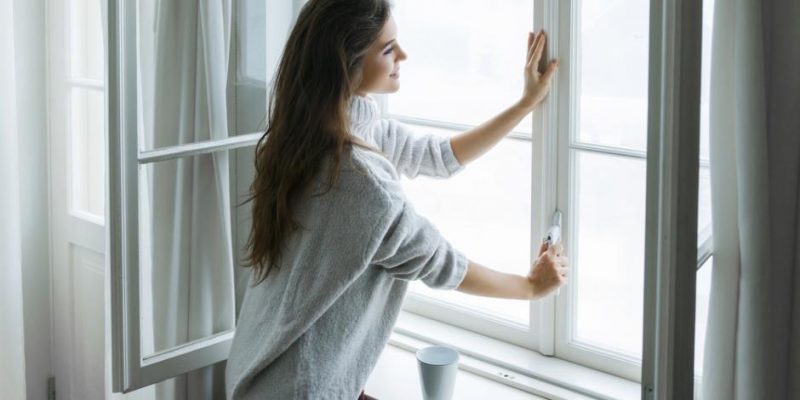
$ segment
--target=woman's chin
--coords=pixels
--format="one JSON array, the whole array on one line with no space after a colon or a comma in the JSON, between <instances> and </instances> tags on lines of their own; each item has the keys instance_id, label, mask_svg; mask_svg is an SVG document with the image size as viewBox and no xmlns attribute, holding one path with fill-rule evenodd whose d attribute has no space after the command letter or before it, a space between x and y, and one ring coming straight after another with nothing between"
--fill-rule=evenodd
<instances>
[{"instance_id":1,"label":"woman's chin","mask_svg":"<svg viewBox=\"0 0 800 400\"><path fill-rule=\"evenodd\" d=\"M370 93L379 94L388 94L397 92L400 88L400 84L399 80L394 80L391 82L389 82L384 85L379 89L374 90L370 91Z\"/></svg>"}]
</instances>

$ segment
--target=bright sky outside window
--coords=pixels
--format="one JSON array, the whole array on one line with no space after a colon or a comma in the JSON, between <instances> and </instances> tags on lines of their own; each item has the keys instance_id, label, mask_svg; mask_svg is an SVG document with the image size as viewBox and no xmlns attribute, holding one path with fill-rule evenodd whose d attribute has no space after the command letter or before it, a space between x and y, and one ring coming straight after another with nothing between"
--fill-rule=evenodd
<instances>
[{"instance_id":1,"label":"bright sky outside window","mask_svg":"<svg viewBox=\"0 0 800 400\"><path fill-rule=\"evenodd\" d=\"M431 120L438 122L477 125L512 104L521 95L527 33L533 29L533 2L529 0L512 0L500 2L481 0L459 1L456 8L449 2L432 2L421 0L406 0L394 3L393 14L398 26L398 39L410 58L401 65L401 91L388 97L388 112L392 115ZM457 176L446 181L420 177L412 181L404 178L404 187L418 211L433 221L447 239L473 260L504 272L526 274L530 266L530 187L531 144L526 140L507 139ZM457 292L434 291L415 281L411 290L523 324L528 324L529 311L527 302L474 297ZM531 120L527 117L516 129L530 136ZM419 127L420 131L435 132L445 135L454 133Z\"/></svg>"},{"instance_id":2,"label":"bright sky outside window","mask_svg":"<svg viewBox=\"0 0 800 400\"><path fill-rule=\"evenodd\" d=\"M579 16L576 21L577 47L575 93L574 138L570 138L568 172L562 171L561 178L569 180L567 205L574 276L570 313L571 332L573 340L634 358L641 358L646 168L649 3L636 0L616 0L608 2L576 1ZM480 1L459 2L459 7L449 7L446 1L433 3L408 1L394 6L400 41L409 54L409 60L402 64L402 90L388 97L388 113L395 117L464 125L477 125L512 103L521 88L518 57L522 52L513 39L533 29L533 1L484 2ZM418 210L436 224L446 237L475 261L506 272L524 274L529 267L530 245L530 184L531 142L509 138L453 179L444 181L421 178L403 181L407 192ZM479 298L455 292L434 291L417 282L411 286L414 292L525 324L528 318L528 305L523 302ZM699 213L700 240L709 237L710 213L707 131L707 89L703 101ZM527 117L516 129L531 134L531 120ZM705 29L710 29L710 8L707 4ZM704 65L704 88L708 83L708 68ZM419 126L421 131L452 133ZM700 302L706 290L698 285ZM703 47L705 59L709 48L706 40Z\"/></svg>"},{"instance_id":3,"label":"bright sky outside window","mask_svg":"<svg viewBox=\"0 0 800 400\"><path fill-rule=\"evenodd\" d=\"M473 125L478 125L507 107L521 95L523 86L523 69L526 53L527 32L533 30L533 0L461 0L457 2L416 0L403 0L394 3L393 14L398 26L398 40L408 53L408 60L401 64L401 91L388 97L390 113L422 119ZM531 134L531 118L525 118L515 130Z\"/></svg>"}]
</instances>

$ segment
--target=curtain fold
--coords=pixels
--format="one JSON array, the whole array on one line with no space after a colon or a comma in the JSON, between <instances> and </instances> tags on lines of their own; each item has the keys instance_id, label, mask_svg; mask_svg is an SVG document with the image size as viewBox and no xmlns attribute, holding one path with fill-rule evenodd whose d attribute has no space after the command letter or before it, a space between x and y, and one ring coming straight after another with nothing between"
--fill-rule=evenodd
<instances>
[{"instance_id":1,"label":"curtain fold","mask_svg":"<svg viewBox=\"0 0 800 400\"><path fill-rule=\"evenodd\" d=\"M141 226L151 234L143 248L151 257L149 272L142 280L151 287L152 345L154 352L167 349L234 328L234 310L233 245L231 230L230 179L228 153L221 152L181 158L157 163L148 169L143 196L147 201L142 214L152 217ZM152 62L141 66L144 85L142 106L145 131L139 134L147 149L201 142L228 137L228 101L227 96L231 19L230 0L198 0L194 1L156 1L152 3L154 25L142 25L152 29ZM156 397L163 400L224 398L224 367L215 365L188 373L156 385Z\"/></svg>"},{"instance_id":2,"label":"curtain fold","mask_svg":"<svg viewBox=\"0 0 800 400\"><path fill-rule=\"evenodd\" d=\"M23 317L22 269L22 245L19 196L20 192L17 131L17 103L15 64L15 54L13 25L13 1L0 0L0 54L5 54L4 61L0 63L0 186L6 194L0 196L0 341L3 345L3 355L0 359L0 398L5 399L25 398L26 394L24 322Z\"/></svg>"},{"instance_id":3,"label":"curtain fold","mask_svg":"<svg viewBox=\"0 0 800 400\"><path fill-rule=\"evenodd\" d=\"M800 37L800 5L791 1L732 0L715 2L711 70L710 139L714 243L714 264L704 360L702 394L704 399L800 399L800 388L796 378L800 373L800 272L797 252L800 247L800 210L798 178L800 174L800 80L796 71L800 70L800 48L794 44Z\"/></svg>"}]
</instances>

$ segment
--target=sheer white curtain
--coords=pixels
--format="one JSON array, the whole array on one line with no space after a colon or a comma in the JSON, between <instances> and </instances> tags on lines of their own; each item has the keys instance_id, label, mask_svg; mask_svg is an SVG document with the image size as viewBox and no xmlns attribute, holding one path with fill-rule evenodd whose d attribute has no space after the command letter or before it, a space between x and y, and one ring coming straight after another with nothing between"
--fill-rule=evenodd
<instances>
[{"instance_id":1,"label":"sheer white curtain","mask_svg":"<svg viewBox=\"0 0 800 400\"><path fill-rule=\"evenodd\" d=\"M800 399L800 290L800 268L798 254L800 247L800 105L800 25L800 5L797 1L749 0L716 1L712 48L710 118L714 252L714 264L703 370L703 399Z\"/></svg>"},{"instance_id":2,"label":"sheer white curtain","mask_svg":"<svg viewBox=\"0 0 800 400\"><path fill-rule=\"evenodd\" d=\"M0 197L0 341L3 345L3 354L0 358L0 399L21 399L26 397L24 341L21 244L19 185L17 126L16 85L14 61L13 5L11 0L0 0L0 54L5 55L0 63L0 186L5 194Z\"/></svg>"},{"instance_id":3,"label":"sheer white curtain","mask_svg":"<svg viewBox=\"0 0 800 400\"><path fill-rule=\"evenodd\" d=\"M228 154L200 155L162 162L149 166L146 183L142 182L142 198L148 200L141 209L145 220L141 227L147 234L140 239L150 266L141 283L153 289L147 299L152 315L152 346L155 351L167 349L234 327L233 255ZM143 85L141 103L144 132L140 138L147 148L158 148L228 137L227 86L231 23L230 0L171 1L162 0L150 3L153 18L139 28L152 28L150 54L140 58L140 71ZM157 399L211 399L224 397L224 368L211 366L156 385Z\"/></svg>"}]
</instances>

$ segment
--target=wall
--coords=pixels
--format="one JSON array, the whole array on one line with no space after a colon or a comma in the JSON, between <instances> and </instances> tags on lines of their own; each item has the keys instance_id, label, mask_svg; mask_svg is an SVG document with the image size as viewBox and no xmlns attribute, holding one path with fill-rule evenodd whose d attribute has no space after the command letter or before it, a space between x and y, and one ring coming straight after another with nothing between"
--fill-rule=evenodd
<instances>
[{"instance_id":1,"label":"wall","mask_svg":"<svg viewBox=\"0 0 800 400\"><path fill-rule=\"evenodd\" d=\"M49 222L47 115L45 23L45 0L13 0L13 21L15 53L17 108L19 188L20 216L22 235L21 249L23 305L25 340L25 371L28 399L47 399L47 382L51 369L50 313Z\"/></svg>"}]
</instances>

